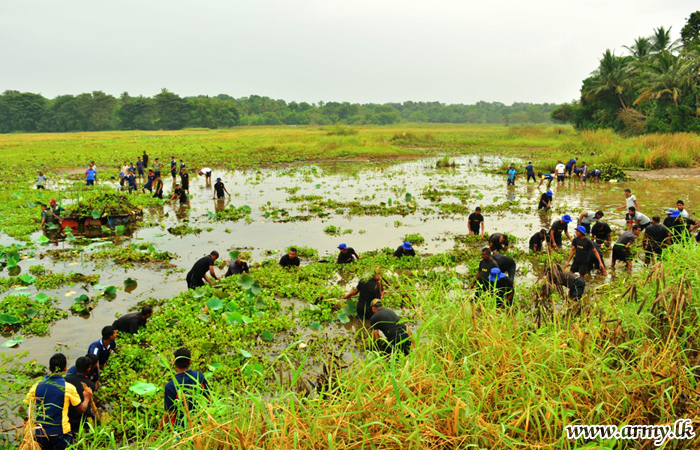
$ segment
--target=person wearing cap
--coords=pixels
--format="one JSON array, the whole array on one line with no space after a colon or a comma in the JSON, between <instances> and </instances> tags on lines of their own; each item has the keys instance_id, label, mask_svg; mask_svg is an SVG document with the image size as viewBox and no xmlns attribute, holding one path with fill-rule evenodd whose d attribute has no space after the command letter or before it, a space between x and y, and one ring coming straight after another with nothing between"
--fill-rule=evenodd
<instances>
[{"instance_id":1,"label":"person wearing cap","mask_svg":"<svg viewBox=\"0 0 700 450\"><path fill-rule=\"evenodd\" d=\"M405 242L397 248L393 255L395 257L402 258L400 257L407 256L411 256L415 257L416 255L415 251L412 246L410 242Z\"/></svg>"},{"instance_id":2,"label":"person wearing cap","mask_svg":"<svg viewBox=\"0 0 700 450\"><path fill-rule=\"evenodd\" d=\"M507 236L501 233L493 233L489 238L489 247L492 252L496 252L507 251L509 246L509 242Z\"/></svg>"},{"instance_id":3,"label":"person wearing cap","mask_svg":"<svg viewBox=\"0 0 700 450\"><path fill-rule=\"evenodd\" d=\"M297 255L297 249L294 247L290 247L287 254L282 256L279 262L279 266L283 268L290 267L300 267L300 260Z\"/></svg>"},{"instance_id":4,"label":"person wearing cap","mask_svg":"<svg viewBox=\"0 0 700 450\"><path fill-rule=\"evenodd\" d=\"M221 199L224 198L224 193L228 194L229 198L231 196L229 192L227 190L221 178L217 178L215 185L214 183L215 198Z\"/></svg>"},{"instance_id":5,"label":"person wearing cap","mask_svg":"<svg viewBox=\"0 0 700 450\"><path fill-rule=\"evenodd\" d=\"M345 243L341 243L338 247L340 251L337 260L337 264L341 264L350 263L354 261L355 259L359 260L360 258L359 254L351 247L348 247Z\"/></svg>"},{"instance_id":6,"label":"person wearing cap","mask_svg":"<svg viewBox=\"0 0 700 450\"><path fill-rule=\"evenodd\" d=\"M542 210L543 209L547 210L551 208L553 196L553 192L550 190L548 190L542 194L538 205L538 210Z\"/></svg>"},{"instance_id":7,"label":"person wearing cap","mask_svg":"<svg viewBox=\"0 0 700 450\"><path fill-rule=\"evenodd\" d=\"M153 164L153 168L154 174L156 177L156 178L161 176L162 164L159 160L160 159L156 157Z\"/></svg>"},{"instance_id":8,"label":"person wearing cap","mask_svg":"<svg viewBox=\"0 0 700 450\"><path fill-rule=\"evenodd\" d=\"M552 181L554 180L554 176L556 176L552 173L546 172L540 174L540 183L538 184L538 188L543 184L546 179L547 181L547 189L550 189Z\"/></svg>"},{"instance_id":9,"label":"person wearing cap","mask_svg":"<svg viewBox=\"0 0 700 450\"><path fill-rule=\"evenodd\" d=\"M553 246L554 249L562 247L562 233L564 233L571 242L572 238L568 232L568 225L572 220L571 216L565 213L561 218L554 221L551 226L549 232L549 244Z\"/></svg>"},{"instance_id":10,"label":"person wearing cap","mask_svg":"<svg viewBox=\"0 0 700 450\"><path fill-rule=\"evenodd\" d=\"M205 183L210 185L211 181L212 173L212 169L205 167L200 170L199 173L200 176L203 175L205 176Z\"/></svg>"},{"instance_id":11,"label":"person wearing cap","mask_svg":"<svg viewBox=\"0 0 700 450\"><path fill-rule=\"evenodd\" d=\"M578 224L585 228L587 233L590 233L591 229L591 224L600 220L605 214L601 211L593 212L595 211L588 211L581 214L579 218Z\"/></svg>"},{"instance_id":12,"label":"person wearing cap","mask_svg":"<svg viewBox=\"0 0 700 450\"><path fill-rule=\"evenodd\" d=\"M664 221L664 225L671 233L671 239L672 243L677 243L689 237L689 234L693 227L687 223L688 221L683 218L680 211L676 210L667 210L668 217ZM691 225L695 225L693 221Z\"/></svg>"},{"instance_id":13,"label":"person wearing cap","mask_svg":"<svg viewBox=\"0 0 700 450\"><path fill-rule=\"evenodd\" d=\"M190 271L187 273L186 278L188 289L195 289L204 286L205 282L213 286L215 284L212 278L217 281L220 281L215 272L215 261L219 258L219 254L217 251L213 251L208 255L204 256L195 262ZM208 273L210 277L207 276Z\"/></svg>"},{"instance_id":14,"label":"person wearing cap","mask_svg":"<svg viewBox=\"0 0 700 450\"><path fill-rule=\"evenodd\" d=\"M562 161L559 161L555 168L555 172L557 176L557 183L559 184L563 184L565 180L566 172L566 167L563 163Z\"/></svg>"},{"instance_id":15,"label":"person wearing cap","mask_svg":"<svg viewBox=\"0 0 700 450\"><path fill-rule=\"evenodd\" d=\"M491 256L497 264L502 273L507 274L510 279L514 280L515 275L516 271L516 263L514 259L502 254L495 253Z\"/></svg>"},{"instance_id":16,"label":"person wearing cap","mask_svg":"<svg viewBox=\"0 0 700 450\"><path fill-rule=\"evenodd\" d=\"M401 320L394 311L384 307L381 299L374 299L371 303L372 315L370 320L374 341L377 342L381 339L379 332L381 331L389 345L384 347L385 352L390 354L393 351L401 351L404 355L408 355L413 339L409 330L406 324L401 322Z\"/></svg>"},{"instance_id":17,"label":"person wearing cap","mask_svg":"<svg viewBox=\"0 0 700 450\"><path fill-rule=\"evenodd\" d=\"M577 272L583 277L588 272L591 256L595 257L603 275L606 276L606 271L600 255L591 241L591 240L586 237L586 228L581 225L577 226L575 231L576 235L572 242L572 247L564 268L567 269L573 257L573 263L571 266L571 272Z\"/></svg>"},{"instance_id":18,"label":"person wearing cap","mask_svg":"<svg viewBox=\"0 0 700 450\"><path fill-rule=\"evenodd\" d=\"M189 176L184 166L183 166L180 171L181 187L189 196Z\"/></svg>"},{"instance_id":19,"label":"person wearing cap","mask_svg":"<svg viewBox=\"0 0 700 450\"><path fill-rule=\"evenodd\" d=\"M643 246L645 250L645 263L649 264L654 255L661 256L664 245L670 244L671 238L671 234L668 228L660 223L660 217L655 215L652 219L652 225L648 226L644 231Z\"/></svg>"},{"instance_id":20,"label":"person wearing cap","mask_svg":"<svg viewBox=\"0 0 700 450\"><path fill-rule=\"evenodd\" d=\"M540 252L543 248L544 242L546 242L547 230L542 229L532 236L529 241L529 250L532 252Z\"/></svg>"},{"instance_id":21,"label":"person wearing cap","mask_svg":"<svg viewBox=\"0 0 700 450\"><path fill-rule=\"evenodd\" d=\"M682 200L677 200L677 209L680 213L681 215L684 219L688 219L689 218L689 214L687 210L685 208L684 201Z\"/></svg>"},{"instance_id":22,"label":"person wearing cap","mask_svg":"<svg viewBox=\"0 0 700 450\"><path fill-rule=\"evenodd\" d=\"M175 179L178 173L177 162L176 158L173 156L171 156L170 167L170 171L173 179Z\"/></svg>"},{"instance_id":23,"label":"person wearing cap","mask_svg":"<svg viewBox=\"0 0 700 450\"><path fill-rule=\"evenodd\" d=\"M645 215L637 211L635 207L630 207L628 210L628 217L629 229L631 230L634 223L641 226L642 230L648 226L651 225L651 220Z\"/></svg>"},{"instance_id":24,"label":"person wearing cap","mask_svg":"<svg viewBox=\"0 0 700 450\"><path fill-rule=\"evenodd\" d=\"M483 247L481 253L481 259L479 263L477 275L470 286L470 289L477 285L477 297L488 287L488 278L490 273L493 268L498 268L498 263L493 259L491 251L489 247Z\"/></svg>"},{"instance_id":25,"label":"person wearing cap","mask_svg":"<svg viewBox=\"0 0 700 450\"><path fill-rule=\"evenodd\" d=\"M536 182L535 172L534 167L532 163L532 161L528 161L528 165L525 168L527 176L526 182L529 182L530 178L532 178L533 182Z\"/></svg>"},{"instance_id":26,"label":"person wearing cap","mask_svg":"<svg viewBox=\"0 0 700 450\"><path fill-rule=\"evenodd\" d=\"M244 255L239 252L236 259L230 261L228 266L228 270L224 276L225 278L230 276L244 273L248 274L250 273L249 268ZM296 251L295 254L296 257Z\"/></svg>"},{"instance_id":27,"label":"person wearing cap","mask_svg":"<svg viewBox=\"0 0 700 450\"><path fill-rule=\"evenodd\" d=\"M627 268L630 271L632 267L632 258L629 250L631 246L642 231L641 226L634 224L632 230L624 231L613 247L612 255L611 267L614 271L616 262L619 261L626 262Z\"/></svg>"},{"instance_id":28,"label":"person wearing cap","mask_svg":"<svg viewBox=\"0 0 700 450\"><path fill-rule=\"evenodd\" d=\"M485 231L484 218L481 212L481 207L476 207L474 212L468 216L468 223L469 231L470 235L475 235L484 236Z\"/></svg>"},{"instance_id":29,"label":"person wearing cap","mask_svg":"<svg viewBox=\"0 0 700 450\"><path fill-rule=\"evenodd\" d=\"M375 269L371 277L359 281L357 286L342 298L346 300L357 294L359 294L356 310L357 317L361 320L370 320L373 314L371 306L372 301L376 299L383 299L384 294L382 280L382 274L379 269Z\"/></svg>"},{"instance_id":30,"label":"person wearing cap","mask_svg":"<svg viewBox=\"0 0 700 450\"><path fill-rule=\"evenodd\" d=\"M610 227L607 223L600 221L596 221L591 228L591 235L594 239L597 244L602 245L607 245L609 248L611 245L611 235L612 231Z\"/></svg>"},{"instance_id":31,"label":"person wearing cap","mask_svg":"<svg viewBox=\"0 0 700 450\"><path fill-rule=\"evenodd\" d=\"M489 279L489 286L496 297L496 307L501 308L505 305L512 306L514 294L514 287L513 280L510 278L498 268L494 268L490 270Z\"/></svg>"},{"instance_id":32,"label":"person wearing cap","mask_svg":"<svg viewBox=\"0 0 700 450\"><path fill-rule=\"evenodd\" d=\"M517 173L516 169L512 163L507 172L507 185L510 186L514 186Z\"/></svg>"},{"instance_id":33,"label":"person wearing cap","mask_svg":"<svg viewBox=\"0 0 700 450\"><path fill-rule=\"evenodd\" d=\"M57 204L56 200L51 198L50 202L49 207L50 205L50 211L49 215L53 218L54 224L56 220L58 223L62 223L64 218L60 215L66 210L64 208Z\"/></svg>"}]
</instances>

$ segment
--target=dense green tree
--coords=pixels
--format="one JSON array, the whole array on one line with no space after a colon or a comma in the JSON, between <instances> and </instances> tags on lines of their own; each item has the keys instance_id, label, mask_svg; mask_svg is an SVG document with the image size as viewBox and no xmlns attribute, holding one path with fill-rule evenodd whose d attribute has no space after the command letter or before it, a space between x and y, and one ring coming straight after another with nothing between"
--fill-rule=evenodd
<instances>
[{"instance_id":1,"label":"dense green tree","mask_svg":"<svg viewBox=\"0 0 700 450\"><path fill-rule=\"evenodd\" d=\"M188 124L190 109L190 104L184 99L178 95L168 91L167 89L162 89L162 91L154 97L155 102L158 114L158 120L157 124L158 128L166 130L176 130L184 128Z\"/></svg>"},{"instance_id":2,"label":"dense green tree","mask_svg":"<svg viewBox=\"0 0 700 450\"><path fill-rule=\"evenodd\" d=\"M33 132L42 131L42 128L47 118L48 100L39 94L29 93L22 93L18 91L5 91L0 97L0 132L5 133L18 131L25 132Z\"/></svg>"}]
</instances>

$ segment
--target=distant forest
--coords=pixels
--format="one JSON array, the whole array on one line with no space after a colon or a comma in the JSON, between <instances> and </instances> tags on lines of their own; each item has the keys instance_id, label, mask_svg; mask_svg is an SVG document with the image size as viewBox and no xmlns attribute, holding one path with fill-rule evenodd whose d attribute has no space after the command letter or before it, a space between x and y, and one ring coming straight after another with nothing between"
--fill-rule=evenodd
<instances>
[{"instance_id":1,"label":"distant forest","mask_svg":"<svg viewBox=\"0 0 700 450\"><path fill-rule=\"evenodd\" d=\"M153 97L134 97L125 92L118 98L100 91L75 95L62 95L50 100L39 94L14 91L6 91L0 95L0 133L21 132L52 132L126 130L176 130L186 128L224 128L249 125L319 125L342 124L355 125L372 124L385 125L403 122L496 124L531 123L551 123L551 113L558 105L548 104L515 103L509 106L496 102L479 102L473 105L445 104L438 102L412 102L377 104L360 104L344 102L288 102L255 95L236 99L228 95L183 97L164 89Z\"/></svg>"},{"instance_id":2,"label":"distant forest","mask_svg":"<svg viewBox=\"0 0 700 450\"><path fill-rule=\"evenodd\" d=\"M578 130L606 128L629 134L639 134L655 132L700 132L700 10L690 15L680 33L680 39L672 38L671 29L662 27L654 30L651 36L637 38L631 46L625 46L626 54L619 56L609 49L603 54L598 67L582 84L580 100L565 104L553 111L552 117L555 121L573 123Z\"/></svg>"}]
</instances>

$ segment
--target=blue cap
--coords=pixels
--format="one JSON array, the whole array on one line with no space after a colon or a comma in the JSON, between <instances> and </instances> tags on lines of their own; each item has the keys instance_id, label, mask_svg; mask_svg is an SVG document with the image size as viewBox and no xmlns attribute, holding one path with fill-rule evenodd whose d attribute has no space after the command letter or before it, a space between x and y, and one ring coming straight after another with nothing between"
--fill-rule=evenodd
<instances>
[{"instance_id":1,"label":"blue cap","mask_svg":"<svg viewBox=\"0 0 700 450\"><path fill-rule=\"evenodd\" d=\"M666 210L666 214L668 215L672 215L674 211L678 211L676 209L670 208Z\"/></svg>"},{"instance_id":2,"label":"blue cap","mask_svg":"<svg viewBox=\"0 0 700 450\"><path fill-rule=\"evenodd\" d=\"M580 225L576 227L576 230L580 232L585 235L587 232L586 228L584 226Z\"/></svg>"},{"instance_id":3,"label":"blue cap","mask_svg":"<svg viewBox=\"0 0 700 450\"><path fill-rule=\"evenodd\" d=\"M406 250L412 250L412 246L410 242L404 242L402 245L402 247Z\"/></svg>"},{"instance_id":4,"label":"blue cap","mask_svg":"<svg viewBox=\"0 0 700 450\"><path fill-rule=\"evenodd\" d=\"M680 216L681 216L681 212L678 210L674 210L670 215L671 218L676 218Z\"/></svg>"},{"instance_id":5,"label":"blue cap","mask_svg":"<svg viewBox=\"0 0 700 450\"><path fill-rule=\"evenodd\" d=\"M497 281L498 279L502 278L506 275L504 274L503 274L499 268L492 268L490 272L489 280L493 282Z\"/></svg>"},{"instance_id":6,"label":"blue cap","mask_svg":"<svg viewBox=\"0 0 700 450\"><path fill-rule=\"evenodd\" d=\"M344 250L347 249L347 245L345 243L341 243L338 247L338 249Z\"/></svg>"},{"instance_id":7,"label":"blue cap","mask_svg":"<svg viewBox=\"0 0 700 450\"><path fill-rule=\"evenodd\" d=\"M223 180L221 178L217 178L216 181L218 182Z\"/></svg>"},{"instance_id":8,"label":"blue cap","mask_svg":"<svg viewBox=\"0 0 700 450\"><path fill-rule=\"evenodd\" d=\"M549 190L545 192L545 194L551 197L552 195L553 197L553 192L550 190Z\"/></svg>"},{"instance_id":9,"label":"blue cap","mask_svg":"<svg viewBox=\"0 0 700 450\"><path fill-rule=\"evenodd\" d=\"M567 214L561 216L561 221L565 223L570 223L572 220L571 216Z\"/></svg>"}]
</instances>

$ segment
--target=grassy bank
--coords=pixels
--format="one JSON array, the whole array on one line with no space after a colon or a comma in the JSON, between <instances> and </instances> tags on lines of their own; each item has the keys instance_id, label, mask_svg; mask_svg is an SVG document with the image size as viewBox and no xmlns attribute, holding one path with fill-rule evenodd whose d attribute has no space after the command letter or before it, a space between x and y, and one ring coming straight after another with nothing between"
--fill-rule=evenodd
<instances>
[{"instance_id":1,"label":"grassy bank","mask_svg":"<svg viewBox=\"0 0 700 450\"><path fill-rule=\"evenodd\" d=\"M432 448L567 449L582 448L584 442L567 441L563 430L566 424L668 424L679 418L692 418L696 428L700 422L698 383L700 361L699 298L696 290L700 277L695 265L700 252L692 242L666 251L666 260L633 276L621 272L616 282L589 293L580 304L569 304L555 292L552 301L535 301L536 288L520 288L511 312L497 310L491 297L474 300L465 280L452 269L459 263L473 264L477 249L462 250L418 260L372 255L349 267L315 263L289 273L270 264L253 270L258 287L248 279L230 278L220 288L186 292L161 304L145 333L120 339L121 353L110 361L98 399L111 405L104 424L79 437L77 448L213 448L326 449L375 448L412 449ZM354 340L342 341L326 333L344 312L317 300L341 295L342 289L325 281L337 273L347 279L377 266L398 271L388 276L389 290L385 301L390 308L407 308L403 314L414 327L418 344L408 357L383 358L366 347L364 333L358 332ZM193 368L207 373L215 392L191 418L194 428L176 436L171 429L162 429L162 386L167 382L172 349L188 344L194 351ZM649 448L649 441L608 441L584 448ZM126 389L137 380L157 386L153 396L140 396ZM289 317L277 299L296 298L307 306ZM696 448L697 442L675 441L664 448ZM359 356L353 361L341 360L338 355L350 349Z\"/></svg>"}]
</instances>

